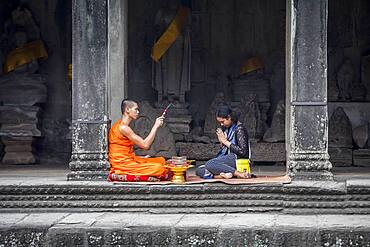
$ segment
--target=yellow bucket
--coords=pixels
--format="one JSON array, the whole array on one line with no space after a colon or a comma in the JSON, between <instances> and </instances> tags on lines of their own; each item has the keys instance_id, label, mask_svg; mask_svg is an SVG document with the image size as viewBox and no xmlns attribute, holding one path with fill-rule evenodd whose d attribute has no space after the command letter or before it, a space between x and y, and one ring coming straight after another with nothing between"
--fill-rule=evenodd
<instances>
[{"instance_id":1,"label":"yellow bucket","mask_svg":"<svg viewBox=\"0 0 370 247\"><path fill-rule=\"evenodd\" d=\"M248 159L237 159L236 162L236 167L237 171L242 172L242 173L246 172L250 174L251 173L250 164L250 160Z\"/></svg>"}]
</instances>

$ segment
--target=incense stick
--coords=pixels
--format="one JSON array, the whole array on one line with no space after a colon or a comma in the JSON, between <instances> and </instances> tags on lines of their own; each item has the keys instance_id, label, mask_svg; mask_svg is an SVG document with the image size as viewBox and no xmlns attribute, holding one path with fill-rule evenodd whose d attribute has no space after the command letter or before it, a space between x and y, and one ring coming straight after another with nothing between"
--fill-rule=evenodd
<instances>
[{"instance_id":1,"label":"incense stick","mask_svg":"<svg viewBox=\"0 0 370 247\"><path fill-rule=\"evenodd\" d=\"M173 105L172 103L169 103L165 109L164 110L162 114L162 117L164 117L166 113L169 108L169 107Z\"/></svg>"}]
</instances>

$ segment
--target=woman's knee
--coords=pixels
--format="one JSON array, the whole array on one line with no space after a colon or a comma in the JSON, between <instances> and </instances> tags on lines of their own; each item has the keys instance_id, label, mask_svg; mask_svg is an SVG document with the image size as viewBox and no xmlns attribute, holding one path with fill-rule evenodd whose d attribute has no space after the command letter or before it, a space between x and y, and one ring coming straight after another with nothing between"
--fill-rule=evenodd
<instances>
[{"instance_id":1,"label":"woman's knee","mask_svg":"<svg viewBox=\"0 0 370 247\"><path fill-rule=\"evenodd\" d=\"M210 160L205 163L205 167L207 170L211 170L215 168L214 167L217 165L217 161L216 159L212 159Z\"/></svg>"}]
</instances>

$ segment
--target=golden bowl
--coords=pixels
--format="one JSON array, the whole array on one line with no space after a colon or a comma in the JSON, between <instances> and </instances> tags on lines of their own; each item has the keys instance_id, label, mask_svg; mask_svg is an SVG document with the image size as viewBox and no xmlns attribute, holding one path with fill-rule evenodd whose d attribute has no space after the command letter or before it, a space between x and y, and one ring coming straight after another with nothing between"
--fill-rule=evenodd
<instances>
[{"instance_id":1,"label":"golden bowl","mask_svg":"<svg viewBox=\"0 0 370 247\"><path fill-rule=\"evenodd\" d=\"M171 181L176 184L181 184L185 183L186 179L185 178L187 169L194 166L186 164L182 165L175 165L169 164L171 165L167 165L168 169L170 169L173 173L173 175Z\"/></svg>"}]
</instances>

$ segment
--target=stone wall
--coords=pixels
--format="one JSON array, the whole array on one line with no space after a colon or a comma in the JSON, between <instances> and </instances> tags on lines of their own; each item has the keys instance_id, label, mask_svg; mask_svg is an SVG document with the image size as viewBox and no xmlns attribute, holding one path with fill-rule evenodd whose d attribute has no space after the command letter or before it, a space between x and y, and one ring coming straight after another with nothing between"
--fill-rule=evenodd
<instances>
[{"instance_id":1,"label":"stone wall","mask_svg":"<svg viewBox=\"0 0 370 247\"><path fill-rule=\"evenodd\" d=\"M279 100L285 98L285 71L284 56L286 6L284 0L271 1L237 0L224 1L216 0L193 0L192 5L191 27L192 43L191 91L187 95L194 125L203 125L207 110L217 92L223 92L228 100L233 101L230 78L236 78L242 62L249 57L260 55L265 66L265 75L270 81L271 108L268 113L267 125L271 123L272 115ZM50 57L40 64L40 73L45 76L48 95L43 114L42 131L44 135L39 144L42 163L66 162L70 155L69 129L71 116L71 88L67 76L67 66L71 61L71 6L68 1L58 0L39 0L17 1L6 0L0 2L0 22L3 23L13 9L23 1L31 9ZM370 74L369 70L370 40L369 21L370 3L366 0L353 1L345 0L329 0L328 34L328 99L334 104L329 104L329 111L333 112L330 105L343 103L352 108L358 103L363 109L370 100ZM150 56L150 51L155 39L153 21L158 10L172 0L128 0L128 96L136 100L147 100L154 103L156 94L151 85L152 62ZM355 96L344 103L338 100L338 75L345 60L350 60L353 67L352 83L357 87ZM345 109L354 129L359 126L359 117L354 116ZM4 59L5 54L0 54L0 61ZM4 32L2 24L0 26L0 33ZM368 117L370 109L363 113ZM367 92L364 97L361 92Z\"/></svg>"},{"instance_id":2,"label":"stone wall","mask_svg":"<svg viewBox=\"0 0 370 247\"><path fill-rule=\"evenodd\" d=\"M275 75L275 80L272 86L272 101L275 106L277 101L284 98L285 86L284 76L285 0L271 1L255 1L251 0L237 1L196 0L192 1L191 36L192 47L191 86L191 92L187 94L187 99L190 104L190 110L195 124L203 124L207 110L216 93L222 91L231 99L230 77L238 77L241 64L244 60L257 55L261 57L265 67L265 72L268 77ZM129 39L128 76L128 96L138 100L147 100L153 102L156 98L156 93L151 86L152 62L150 56L150 51L155 39L153 22L157 11L164 5L173 0L155 0L151 1L139 0L128 0L129 9L128 34ZM284 66L281 71L278 65Z\"/></svg>"},{"instance_id":3,"label":"stone wall","mask_svg":"<svg viewBox=\"0 0 370 247\"><path fill-rule=\"evenodd\" d=\"M265 108L260 104L261 111L267 113L266 123L270 128L273 115L280 100L285 100L285 24L286 8L284 0L274 1L254 1L250 0L238 1L199 0L192 2L191 34L192 38L191 90L187 95L187 100L190 104L190 111L193 119L192 126L203 126L210 105L217 92L223 92L227 102L237 101L233 92L233 78L237 78L241 63L246 59L255 56L260 56L264 65L264 76L269 82L269 91L270 103ZM369 58L370 44L369 19L370 3L365 0L353 1L341 0L339 1L329 1L328 14L328 87L329 117L332 115L334 104L346 104L347 108L353 108L360 104L362 110L354 114L350 113L348 118L355 124L354 128L369 121L368 117L370 110L365 109L370 98L370 65ZM128 95L134 99L154 102L156 98L156 93L151 86L152 62L150 56L151 48L155 40L153 22L156 13L160 8L174 0L145 2L141 0L137 1L129 0L129 16L128 27L129 31L128 86ZM346 165L354 164L352 154L347 159ZM347 90L351 98L340 97ZM351 80L349 85L343 87L341 80L345 82ZM336 153L330 152L334 158ZM344 65L347 60L349 65ZM359 118L358 113L363 114ZM366 144L363 148L369 148Z\"/></svg>"}]
</instances>

